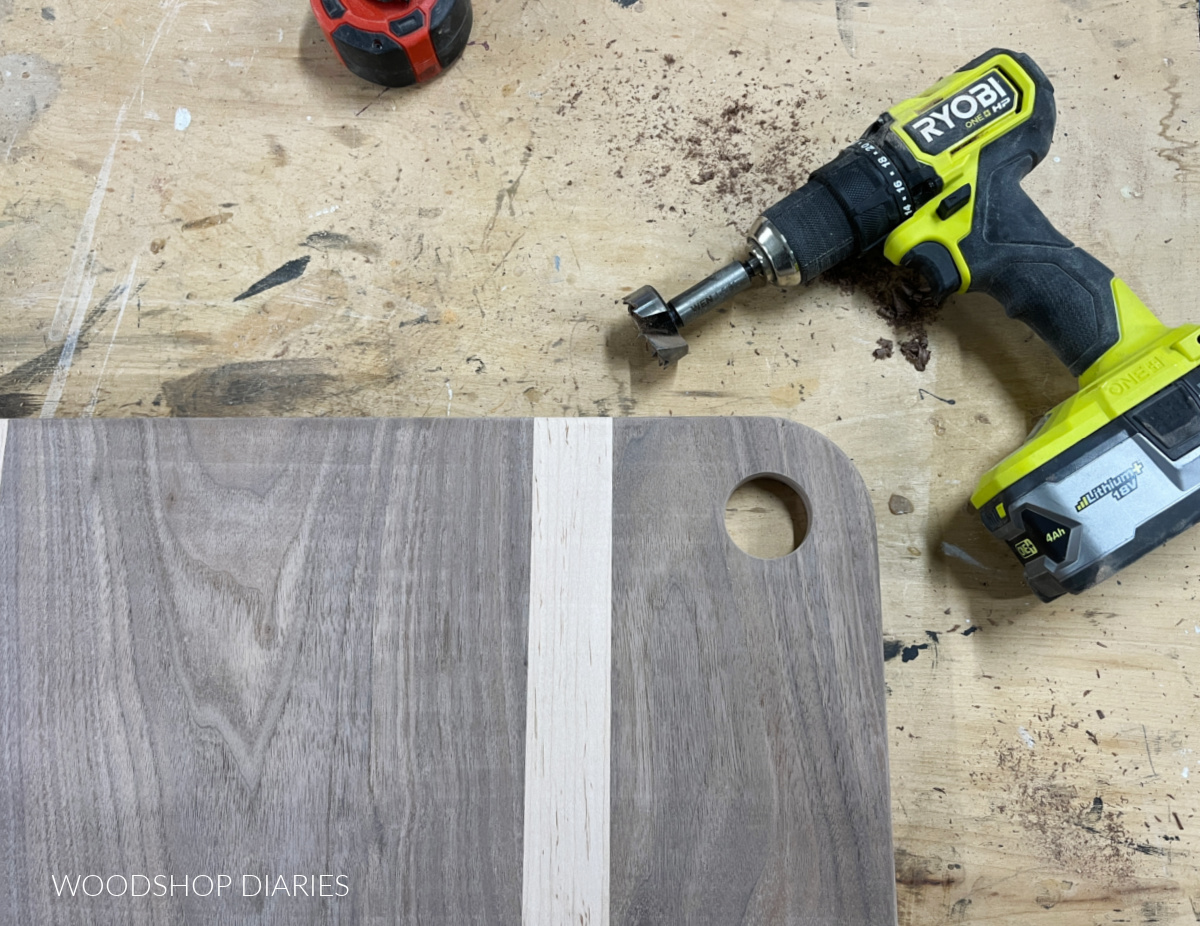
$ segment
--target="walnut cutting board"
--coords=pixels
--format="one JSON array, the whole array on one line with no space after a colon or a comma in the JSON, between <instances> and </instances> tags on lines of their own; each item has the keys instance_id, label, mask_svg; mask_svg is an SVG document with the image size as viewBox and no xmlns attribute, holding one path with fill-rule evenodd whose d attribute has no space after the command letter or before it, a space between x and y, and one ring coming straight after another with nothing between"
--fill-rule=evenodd
<instances>
[{"instance_id":1,"label":"walnut cutting board","mask_svg":"<svg viewBox=\"0 0 1200 926\"><path fill-rule=\"evenodd\" d=\"M811 429L770 419L708 419L19 421L0 426L0 714L5 785L0 790L0 922L119 923L688 924L894 924L896 915L887 770L878 575L872 512L862 480L842 453ZM809 535L795 553L770 561L743 554L724 530L724 505L737 484L767 472L798 486L809 508Z\"/></svg>"}]
</instances>

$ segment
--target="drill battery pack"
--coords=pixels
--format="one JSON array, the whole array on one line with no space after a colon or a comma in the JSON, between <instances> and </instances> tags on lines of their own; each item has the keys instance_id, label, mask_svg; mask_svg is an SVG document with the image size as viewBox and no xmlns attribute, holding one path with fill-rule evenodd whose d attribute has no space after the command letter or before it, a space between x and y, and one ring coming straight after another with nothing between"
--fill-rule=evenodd
<instances>
[{"instance_id":1,"label":"drill battery pack","mask_svg":"<svg viewBox=\"0 0 1200 926\"><path fill-rule=\"evenodd\" d=\"M1025 580L1044 602L1091 587L1200 521L1200 370L1196 368L1077 442L1054 459L1014 482L979 510L983 523L996 537L1007 543L1024 567Z\"/></svg>"}]
</instances>

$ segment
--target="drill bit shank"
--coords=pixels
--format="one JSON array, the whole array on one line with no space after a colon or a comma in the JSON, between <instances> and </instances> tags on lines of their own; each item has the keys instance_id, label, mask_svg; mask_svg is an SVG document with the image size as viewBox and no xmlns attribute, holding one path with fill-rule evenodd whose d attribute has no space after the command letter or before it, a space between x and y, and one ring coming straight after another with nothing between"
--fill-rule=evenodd
<instances>
[{"instance_id":1,"label":"drill bit shank","mask_svg":"<svg viewBox=\"0 0 1200 926\"><path fill-rule=\"evenodd\" d=\"M711 309L750 287L756 279L764 274L763 263L753 254L747 261L733 261L666 303L652 286L644 286L624 299L642 335L662 364L666 365L686 355L688 349L685 339L678 333L680 329Z\"/></svg>"},{"instance_id":2,"label":"drill bit shank","mask_svg":"<svg viewBox=\"0 0 1200 926\"><path fill-rule=\"evenodd\" d=\"M678 319L680 326L684 326L710 309L750 287L754 281L763 271L761 263L752 257L748 262L733 261L677 296L670 303Z\"/></svg>"}]
</instances>

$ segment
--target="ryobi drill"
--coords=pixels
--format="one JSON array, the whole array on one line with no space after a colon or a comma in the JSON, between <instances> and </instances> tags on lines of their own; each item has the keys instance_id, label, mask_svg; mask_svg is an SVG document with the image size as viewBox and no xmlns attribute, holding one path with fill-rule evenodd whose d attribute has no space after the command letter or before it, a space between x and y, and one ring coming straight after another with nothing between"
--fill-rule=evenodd
<instances>
[{"instance_id":1,"label":"ryobi drill","mask_svg":"<svg viewBox=\"0 0 1200 926\"><path fill-rule=\"evenodd\" d=\"M764 212L750 230L748 259L733 262L667 303L652 287L643 287L625 299L643 335L664 365L687 353L678 330L763 276L779 286L809 281L837 264L881 244L888 260L920 271L938 300L954 292L987 292L1042 338L1079 380L1080 391L1048 412L1022 446L984 474L971 500L991 533L1008 544L1023 565L1027 584L1044 601L1089 588L1200 520L1200 326L1165 327L1112 271L1060 234L1021 189L1020 181L1049 151L1056 116L1052 85L1030 57L995 48L919 95L886 111L860 139L810 176L809 182Z\"/></svg>"}]
</instances>

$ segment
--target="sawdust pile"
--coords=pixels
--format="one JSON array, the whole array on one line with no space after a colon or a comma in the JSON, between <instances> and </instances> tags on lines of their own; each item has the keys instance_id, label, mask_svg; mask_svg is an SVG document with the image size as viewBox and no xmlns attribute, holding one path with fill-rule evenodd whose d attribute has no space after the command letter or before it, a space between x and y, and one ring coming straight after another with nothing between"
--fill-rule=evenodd
<instances>
[{"instance_id":1,"label":"sawdust pile","mask_svg":"<svg viewBox=\"0 0 1200 926\"><path fill-rule=\"evenodd\" d=\"M697 67L670 54L632 60L618 53L623 60L619 80L584 83L572 79L563 86L557 114L569 119L585 92L591 97L591 105L615 110L614 131L600 148L613 164L617 179L639 178L657 212L683 216L694 210L716 220L723 213L745 226L761 211L802 184L812 169L830 158L841 146L827 137L812 139L814 127L804 110L810 99L822 99L825 92L800 80L782 85L763 80L757 69L737 83L714 92Z\"/></svg>"},{"instance_id":2,"label":"sawdust pile","mask_svg":"<svg viewBox=\"0 0 1200 926\"><path fill-rule=\"evenodd\" d=\"M893 265L876 251L828 271L824 278L837 284L845 295L860 293L872 301L878 315L886 321L898 338L897 350L917 371L924 371L931 356L926 326L939 313L941 305L933 297L925 281L914 271ZM893 356L893 341L882 337L871 354L879 361Z\"/></svg>"},{"instance_id":3,"label":"sawdust pile","mask_svg":"<svg viewBox=\"0 0 1200 926\"><path fill-rule=\"evenodd\" d=\"M806 97L780 98L766 105L749 102L750 94L747 89L740 97L727 99L717 116L696 116L694 130L684 138L672 138L671 142L680 147L686 167L691 171L690 183L697 186L712 183L715 196L727 207L731 204L749 211L765 208L763 193L786 195L806 181L809 174L812 139L802 131L804 121L801 115L806 103Z\"/></svg>"}]
</instances>

